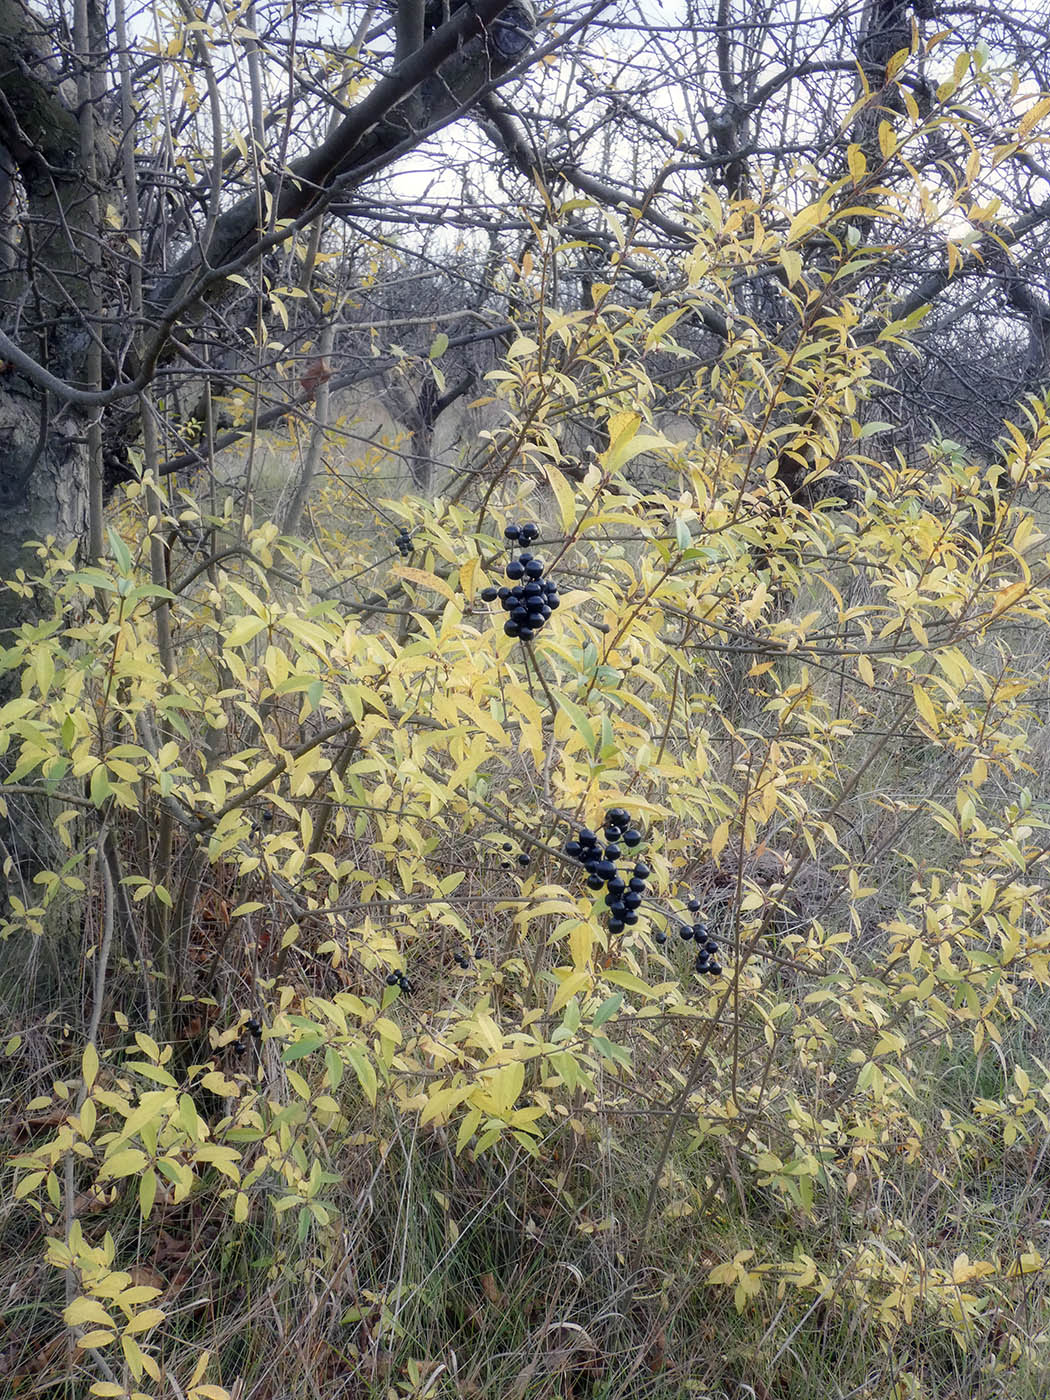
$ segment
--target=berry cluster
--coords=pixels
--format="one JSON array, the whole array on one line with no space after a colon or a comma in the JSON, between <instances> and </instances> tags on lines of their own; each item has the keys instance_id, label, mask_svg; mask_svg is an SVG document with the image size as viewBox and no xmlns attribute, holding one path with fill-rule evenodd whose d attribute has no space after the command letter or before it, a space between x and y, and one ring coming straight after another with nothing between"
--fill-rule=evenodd
<instances>
[{"instance_id":1,"label":"berry cluster","mask_svg":"<svg viewBox=\"0 0 1050 1400\"><path fill-rule=\"evenodd\" d=\"M564 846L564 853L581 864L588 873L587 887L595 891L605 888L609 915L608 928L610 933L618 934L639 922L639 911L651 872L649 866L640 861L621 873L617 863L624 855L623 846L632 849L640 845L643 839L642 833L630 825L629 814L623 808L610 808L606 814L603 827L604 847L596 833L584 827Z\"/></svg>"},{"instance_id":2,"label":"berry cluster","mask_svg":"<svg viewBox=\"0 0 1050 1400\"><path fill-rule=\"evenodd\" d=\"M481 598L489 602L499 600L508 617L504 625L505 634L528 642L533 640L560 604L559 589L552 579L543 580L544 562L529 552L527 546L539 539L539 528L534 524L509 524L504 532L510 548L519 543L527 547L507 565L506 575L513 586L488 587L481 591Z\"/></svg>"},{"instance_id":3,"label":"berry cluster","mask_svg":"<svg viewBox=\"0 0 1050 1400\"><path fill-rule=\"evenodd\" d=\"M413 552L413 546L411 537L406 527L402 526L396 538L396 544L402 558L409 558Z\"/></svg>"},{"instance_id":4,"label":"berry cluster","mask_svg":"<svg viewBox=\"0 0 1050 1400\"><path fill-rule=\"evenodd\" d=\"M404 994L411 994L414 990L414 986L409 979L407 979L402 971L391 971L386 978L386 985L393 987L398 986Z\"/></svg>"},{"instance_id":5,"label":"berry cluster","mask_svg":"<svg viewBox=\"0 0 1050 1400\"><path fill-rule=\"evenodd\" d=\"M697 973L717 976L721 974L723 969L718 959L719 945L711 936L709 928L702 916L698 917L701 907L700 902L692 898L687 905L688 911L694 915L694 922L690 924L683 923L679 928L679 934L683 941L694 939L698 946L694 967Z\"/></svg>"},{"instance_id":6,"label":"berry cluster","mask_svg":"<svg viewBox=\"0 0 1050 1400\"><path fill-rule=\"evenodd\" d=\"M254 1017L250 1017L239 1033L237 1038L232 1044L231 1048L234 1053L240 1055L246 1051L248 1043L245 1038L246 1032L256 1041L261 1040L263 1028L260 1021Z\"/></svg>"},{"instance_id":7,"label":"berry cluster","mask_svg":"<svg viewBox=\"0 0 1050 1400\"><path fill-rule=\"evenodd\" d=\"M453 956L454 960L459 967L465 970L470 968L471 964L471 955L468 950L462 949L456 951Z\"/></svg>"}]
</instances>

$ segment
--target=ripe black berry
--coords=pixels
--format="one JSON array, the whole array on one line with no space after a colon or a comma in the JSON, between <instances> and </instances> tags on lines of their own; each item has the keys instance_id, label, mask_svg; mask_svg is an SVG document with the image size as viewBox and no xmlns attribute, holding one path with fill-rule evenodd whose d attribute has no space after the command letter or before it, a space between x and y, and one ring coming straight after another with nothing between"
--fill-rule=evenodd
<instances>
[{"instance_id":1,"label":"ripe black berry","mask_svg":"<svg viewBox=\"0 0 1050 1400\"><path fill-rule=\"evenodd\" d=\"M709 966L709 959L705 953L701 953L697 955L694 965L696 972L701 973L707 973Z\"/></svg>"},{"instance_id":2,"label":"ripe black berry","mask_svg":"<svg viewBox=\"0 0 1050 1400\"><path fill-rule=\"evenodd\" d=\"M490 586L483 589L480 594L482 600L488 602L495 601L499 596L500 590L494 586Z\"/></svg>"},{"instance_id":3,"label":"ripe black berry","mask_svg":"<svg viewBox=\"0 0 1050 1400\"><path fill-rule=\"evenodd\" d=\"M530 856L526 853L522 852L517 856L518 864L524 867L530 865Z\"/></svg>"},{"instance_id":4,"label":"ripe black berry","mask_svg":"<svg viewBox=\"0 0 1050 1400\"><path fill-rule=\"evenodd\" d=\"M520 527L513 524L508 524L504 531L505 538L511 541L517 541L520 537Z\"/></svg>"},{"instance_id":5,"label":"ripe black berry","mask_svg":"<svg viewBox=\"0 0 1050 1400\"><path fill-rule=\"evenodd\" d=\"M518 555L518 561L523 565L527 565L534 557L531 552L524 551Z\"/></svg>"},{"instance_id":6,"label":"ripe black berry","mask_svg":"<svg viewBox=\"0 0 1050 1400\"><path fill-rule=\"evenodd\" d=\"M594 832L588 828L584 828L579 831L578 836L579 841L588 845L593 845L596 841L596 836Z\"/></svg>"},{"instance_id":7,"label":"ripe black berry","mask_svg":"<svg viewBox=\"0 0 1050 1400\"><path fill-rule=\"evenodd\" d=\"M407 995L412 994L415 990L414 984L407 979L402 979L401 984L402 991Z\"/></svg>"},{"instance_id":8,"label":"ripe black berry","mask_svg":"<svg viewBox=\"0 0 1050 1400\"><path fill-rule=\"evenodd\" d=\"M639 915L632 910L627 912L623 916L624 923L630 926L636 925L639 920Z\"/></svg>"},{"instance_id":9,"label":"ripe black berry","mask_svg":"<svg viewBox=\"0 0 1050 1400\"><path fill-rule=\"evenodd\" d=\"M623 932L626 926L623 920L614 917L609 919L608 926L609 933L616 934Z\"/></svg>"},{"instance_id":10,"label":"ripe black berry","mask_svg":"<svg viewBox=\"0 0 1050 1400\"><path fill-rule=\"evenodd\" d=\"M642 904L642 895L633 891L626 894L623 898L623 902L628 909L637 909Z\"/></svg>"},{"instance_id":11,"label":"ripe black berry","mask_svg":"<svg viewBox=\"0 0 1050 1400\"><path fill-rule=\"evenodd\" d=\"M578 858L581 853L581 847L579 841L571 840L564 846L564 854L574 859Z\"/></svg>"},{"instance_id":12,"label":"ripe black berry","mask_svg":"<svg viewBox=\"0 0 1050 1400\"><path fill-rule=\"evenodd\" d=\"M612 860L604 859L598 862L596 868L596 874L602 877L604 880L613 878L616 874L616 866Z\"/></svg>"},{"instance_id":13,"label":"ripe black berry","mask_svg":"<svg viewBox=\"0 0 1050 1400\"><path fill-rule=\"evenodd\" d=\"M519 623L509 620L504 623L504 634L511 637L517 637L520 633Z\"/></svg>"},{"instance_id":14,"label":"ripe black berry","mask_svg":"<svg viewBox=\"0 0 1050 1400\"><path fill-rule=\"evenodd\" d=\"M631 878L629 885L630 891L638 893L644 893L648 884L645 879L636 876Z\"/></svg>"},{"instance_id":15,"label":"ripe black berry","mask_svg":"<svg viewBox=\"0 0 1050 1400\"><path fill-rule=\"evenodd\" d=\"M513 580L518 580L522 578L524 573L524 568L518 561L513 561L507 566L506 573L507 577Z\"/></svg>"},{"instance_id":16,"label":"ripe black berry","mask_svg":"<svg viewBox=\"0 0 1050 1400\"><path fill-rule=\"evenodd\" d=\"M524 543L533 542L539 539L540 533L539 527L534 523L526 523L520 527L520 537Z\"/></svg>"},{"instance_id":17,"label":"ripe black berry","mask_svg":"<svg viewBox=\"0 0 1050 1400\"><path fill-rule=\"evenodd\" d=\"M683 924L678 927L679 936L684 940L687 941L692 939L692 928L688 925Z\"/></svg>"},{"instance_id":18,"label":"ripe black berry","mask_svg":"<svg viewBox=\"0 0 1050 1400\"><path fill-rule=\"evenodd\" d=\"M654 936L654 941L659 945L664 945L667 941L667 936L663 931L658 931Z\"/></svg>"},{"instance_id":19,"label":"ripe black berry","mask_svg":"<svg viewBox=\"0 0 1050 1400\"><path fill-rule=\"evenodd\" d=\"M246 1028L252 1036L258 1039L262 1037L262 1026L259 1020L253 1017L246 1022Z\"/></svg>"},{"instance_id":20,"label":"ripe black berry","mask_svg":"<svg viewBox=\"0 0 1050 1400\"><path fill-rule=\"evenodd\" d=\"M530 626L523 626L519 628L519 636L522 641L528 642L534 639L536 633L534 628Z\"/></svg>"},{"instance_id":21,"label":"ripe black berry","mask_svg":"<svg viewBox=\"0 0 1050 1400\"><path fill-rule=\"evenodd\" d=\"M629 847L633 847L641 843L643 839L642 835L636 828L631 828L625 832L622 839L625 845Z\"/></svg>"},{"instance_id":22,"label":"ripe black berry","mask_svg":"<svg viewBox=\"0 0 1050 1400\"><path fill-rule=\"evenodd\" d=\"M593 874L588 877L586 883L588 888L596 891L604 888L604 882L600 876Z\"/></svg>"},{"instance_id":23,"label":"ripe black berry","mask_svg":"<svg viewBox=\"0 0 1050 1400\"><path fill-rule=\"evenodd\" d=\"M532 558L525 562L525 574L531 579L537 579L541 577L545 567L543 561L537 558Z\"/></svg>"},{"instance_id":24,"label":"ripe black berry","mask_svg":"<svg viewBox=\"0 0 1050 1400\"><path fill-rule=\"evenodd\" d=\"M639 878L646 879L650 876L651 872L650 868L644 862L637 862L634 868L634 875Z\"/></svg>"},{"instance_id":25,"label":"ripe black berry","mask_svg":"<svg viewBox=\"0 0 1050 1400\"><path fill-rule=\"evenodd\" d=\"M705 945L705 949L709 954L714 955L718 953L719 949L718 943L714 939L706 941Z\"/></svg>"},{"instance_id":26,"label":"ripe black berry","mask_svg":"<svg viewBox=\"0 0 1050 1400\"><path fill-rule=\"evenodd\" d=\"M386 978L386 985L393 987L398 985L401 980L401 974L394 972L390 972Z\"/></svg>"},{"instance_id":27,"label":"ripe black berry","mask_svg":"<svg viewBox=\"0 0 1050 1400\"><path fill-rule=\"evenodd\" d=\"M609 860L615 860L619 859L622 853L620 846L614 842L610 842L606 847L605 852L605 857Z\"/></svg>"},{"instance_id":28,"label":"ripe black berry","mask_svg":"<svg viewBox=\"0 0 1050 1400\"><path fill-rule=\"evenodd\" d=\"M691 912L697 912L701 909L701 905L699 901L695 899L691 899L687 905L687 909Z\"/></svg>"},{"instance_id":29,"label":"ripe black berry","mask_svg":"<svg viewBox=\"0 0 1050 1400\"><path fill-rule=\"evenodd\" d=\"M623 880L617 876L608 881L608 890L610 895L617 896L623 894L626 888Z\"/></svg>"}]
</instances>

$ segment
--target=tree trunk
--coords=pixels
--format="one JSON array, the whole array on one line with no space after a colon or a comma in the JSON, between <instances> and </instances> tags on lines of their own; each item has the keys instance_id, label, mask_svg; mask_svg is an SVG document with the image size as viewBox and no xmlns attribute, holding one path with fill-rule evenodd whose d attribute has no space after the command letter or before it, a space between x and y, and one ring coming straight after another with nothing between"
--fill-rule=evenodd
<instances>
[{"instance_id":1,"label":"tree trunk","mask_svg":"<svg viewBox=\"0 0 1050 1400\"><path fill-rule=\"evenodd\" d=\"M88 467L85 420L71 410L49 417L41 408L40 396L21 380L10 376L0 381L0 581L12 580L20 567L31 573L33 560L24 545L53 538L60 546L83 537L87 526L88 504ZM0 647L7 641L2 633L33 613L31 599L20 599L8 592L0 597Z\"/></svg>"}]
</instances>

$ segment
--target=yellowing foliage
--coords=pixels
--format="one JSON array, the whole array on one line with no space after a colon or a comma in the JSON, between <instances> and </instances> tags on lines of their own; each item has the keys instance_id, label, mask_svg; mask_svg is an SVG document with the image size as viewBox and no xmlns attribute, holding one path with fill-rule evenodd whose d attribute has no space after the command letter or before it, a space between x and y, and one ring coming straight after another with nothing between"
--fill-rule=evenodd
<instances>
[{"instance_id":1,"label":"yellowing foliage","mask_svg":"<svg viewBox=\"0 0 1050 1400\"><path fill-rule=\"evenodd\" d=\"M68 1184L133 1208L143 1226L185 1201L206 1201L238 1230L262 1219L324 1255L339 1241L337 1148L384 1154L393 1120L449 1142L459 1158L519 1150L542 1161L604 1119L654 1109L661 1152L642 1222L733 1212L737 1181L802 1219L875 1197L886 1162L901 1157L921 1176L986 1153L993 1127L1005 1152L1050 1130L1050 1077L1044 1064L1009 1059L1048 984L1047 803L1033 794L1032 703L1044 679L1050 555L1033 521L1047 478L1050 432L1042 403L1028 403L1012 428L998 485L948 446L915 461L877 452L869 399L897 324L874 336L850 289L879 254L845 239L843 202L865 178L865 158L850 148L848 180L778 222L748 203L699 216L680 295L639 308L609 284L592 312L543 311L543 336L519 338L491 378L511 414L478 473L450 498L389 503L362 524L329 487L316 543L279 538L272 524L207 515L189 493L171 493L159 531L199 541L168 589L150 582L146 493L127 491L108 561L84 568L42 543L34 573L9 585L47 600L4 653L14 688L0 715L8 798L35 798L51 816L61 855L12 892L3 935L47 938L56 910L75 906L100 1008L119 959L135 965L147 989L137 1020L107 1021L32 1111L58 1111L48 1131L16 1155L18 1197L47 1230L49 1259L77 1283L64 1317L84 1349L119 1345L136 1384L162 1377L150 1337L167 1315L76 1219ZM777 1237L711 1265L707 1279L745 1312L771 1290L870 1310L891 1349L918 1313L958 1345L1042 1255L928 1261L887 1208L882 1233L773 1257ZM562 844L617 803L645 830L656 895L637 928L614 934ZM502 581L506 521L539 518L542 553L562 585L562 606L531 648L507 636L480 589ZM686 354L672 337L714 304L727 317L727 341L716 360L695 366L676 407L696 432L683 444L661 432L655 357ZM1010 1074L1002 1093L926 1117L935 1069L994 1045ZM775 338L736 308L730 285L741 272L780 270L793 327ZM724 952L724 977L697 979L675 933L695 893ZM561 470L560 419L584 401L604 437L578 482ZM835 252L824 272L803 268L794 248L819 235ZM153 629L166 609L177 644L174 672L160 665ZM412 529L413 562L394 564L392 519ZM675 1155L698 1163L695 1182L675 1179ZM888 158L898 138L882 123L878 146Z\"/></svg>"}]
</instances>

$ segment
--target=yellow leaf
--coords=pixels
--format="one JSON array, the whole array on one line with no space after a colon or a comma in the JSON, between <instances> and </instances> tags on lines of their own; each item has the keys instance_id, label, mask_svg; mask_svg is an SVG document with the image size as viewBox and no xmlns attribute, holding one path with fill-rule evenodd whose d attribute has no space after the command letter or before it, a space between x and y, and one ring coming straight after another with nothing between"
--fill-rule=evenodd
<instances>
[{"instance_id":1,"label":"yellow leaf","mask_svg":"<svg viewBox=\"0 0 1050 1400\"><path fill-rule=\"evenodd\" d=\"M920 717L935 734L939 728L939 722L936 709L928 693L916 683L913 687L913 695L916 707Z\"/></svg>"},{"instance_id":2,"label":"yellow leaf","mask_svg":"<svg viewBox=\"0 0 1050 1400\"><path fill-rule=\"evenodd\" d=\"M789 287L794 285L800 278L802 269L802 257L796 250L784 249L780 251L779 259L785 270Z\"/></svg>"},{"instance_id":3,"label":"yellow leaf","mask_svg":"<svg viewBox=\"0 0 1050 1400\"><path fill-rule=\"evenodd\" d=\"M573 965L577 970L586 968L591 956L593 945L593 931L589 922L585 921L578 921L569 933L569 944Z\"/></svg>"},{"instance_id":4,"label":"yellow leaf","mask_svg":"<svg viewBox=\"0 0 1050 1400\"><path fill-rule=\"evenodd\" d=\"M98 1300L86 1297L77 1297L64 1309L63 1317L68 1326L78 1326L90 1323L110 1328L117 1326L110 1315Z\"/></svg>"},{"instance_id":5,"label":"yellow leaf","mask_svg":"<svg viewBox=\"0 0 1050 1400\"><path fill-rule=\"evenodd\" d=\"M730 825L728 820L723 820L712 835L710 848L712 861L717 861L728 841Z\"/></svg>"},{"instance_id":6,"label":"yellow leaf","mask_svg":"<svg viewBox=\"0 0 1050 1400\"><path fill-rule=\"evenodd\" d=\"M562 982L553 999L551 1008L552 1014L563 1008L575 994L589 985L590 979L585 971L576 970L568 974Z\"/></svg>"},{"instance_id":7,"label":"yellow leaf","mask_svg":"<svg viewBox=\"0 0 1050 1400\"><path fill-rule=\"evenodd\" d=\"M96 1124L96 1110L94 1101L88 1097L82 1106L80 1114L80 1133L84 1139L90 1141L93 1135Z\"/></svg>"},{"instance_id":8,"label":"yellow leaf","mask_svg":"<svg viewBox=\"0 0 1050 1400\"><path fill-rule=\"evenodd\" d=\"M147 1330L158 1325L164 1321L166 1315L161 1309L153 1308L137 1313L127 1324L125 1330L136 1333Z\"/></svg>"},{"instance_id":9,"label":"yellow leaf","mask_svg":"<svg viewBox=\"0 0 1050 1400\"><path fill-rule=\"evenodd\" d=\"M97 1051L94 1046L89 1044L85 1047L82 1058L82 1076L85 1087L90 1090L96 1078L99 1065L99 1059Z\"/></svg>"},{"instance_id":10,"label":"yellow leaf","mask_svg":"<svg viewBox=\"0 0 1050 1400\"><path fill-rule=\"evenodd\" d=\"M820 223L827 214L827 206L822 200L804 208L795 215L791 222L787 235L786 242L790 244L803 236Z\"/></svg>"},{"instance_id":11,"label":"yellow leaf","mask_svg":"<svg viewBox=\"0 0 1050 1400\"><path fill-rule=\"evenodd\" d=\"M1022 116L1018 124L1018 135L1021 140L1025 139L1034 128L1050 110L1050 96L1043 96Z\"/></svg>"},{"instance_id":12,"label":"yellow leaf","mask_svg":"<svg viewBox=\"0 0 1050 1400\"><path fill-rule=\"evenodd\" d=\"M867 159L861 148L855 144L851 144L847 151L847 162L849 171L855 186L860 184L867 172Z\"/></svg>"},{"instance_id":13,"label":"yellow leaf","mask_svg":"<svg viewBox=\"0 0 1050 1400\"><path fill-rule=\"evenodd\" d=\"M888 81L892 81L904 67L911 55L911 51L910 47L905 47L897 51L890 59L886 67L886 76Z\"/></svg>"},{"instance_id":14,"label":"yellow leaf","mask_svg":"<svg viewBox=\"0 0 1050 1400\"><path fill-rule=\"evenodd\" d=\"M138 1149L128 1148L115 1153L104 1161L98 1173L99 1180L105 1177L114 1177L121 1178L129 1176L140 1171L146 1166L148 1159L145 1153Z\"/></svg>"},{"instance_id":15,"label":"yellow leaf","mask_svg":"<svg viewBox=\"0 0 1050 1400\"><path fill-rule=\"evenodd\" d=\"M891 158L897 149L897 143L896 134L890 122L884 120L879 124L878 135L879 144L883 157L887 160Z\"/></svg>"},{"instance_id":16,"label":"yellow leaf","mask_svg":"<svg viewBox=\"0 0 1050 1400\"><path fill-rule=\"evenodd\" d=\"M437 592L449 600L453 600L455 596L452 589L445 580L434 574L426 571L405 566L399 566L391 571L398 577L418 585L426 589Z\"/></svg>"},{"instance_id":17,"label":"yellow leaf","mask_svg":"<svg viewBox=\"0 0 1050 1400\"><path fill-rule=\"evenodd\" d=\"M995 602L990 617L994 618L1000 615L1009 608L1027 592L1029 585L1022 580L998 590L995 596Z\"/></svg>"},{"instance_id":18,"label":"yellow leaf","mask_svg":"<svg viewBox=\"0 0 1050 1400\"><path fill-rule=\"evenodd\" d=\"M78 1348L86 1349L99 1348L112 1343L115 1339L115 1333L102 1330L94 1330L79 1337L76 1342Z\"/></svg>"},{"instance_id":19,"label":"yellow leaf","mask_svg":"<svg viewBox=\"0 0 1050 1400\"><path fill-rule=\"evenodd\" d=\"M575 524L576 508L575 494L571 484L559 466L544 459L543 468L558 505L560 522L563 534L571 535Z\"/></svg>"}]
</instances>

